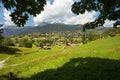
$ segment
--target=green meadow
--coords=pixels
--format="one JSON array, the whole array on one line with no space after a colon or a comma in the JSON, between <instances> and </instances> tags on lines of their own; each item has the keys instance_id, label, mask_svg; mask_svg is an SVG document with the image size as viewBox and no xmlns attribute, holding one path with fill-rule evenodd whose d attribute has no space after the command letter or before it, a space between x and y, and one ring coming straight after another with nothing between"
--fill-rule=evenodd
<instances>
[{"instance_id":1,"label":"green meadow","mask_svg":"<svg viewBox=\"0 0 120 80\"><path fill-rule=\"evenodd\" d=\"M48 50L40 49L37 47L30 48L18 47L11 47L1 48L0 57L0 61L5 60L3 59L9 58L5 63L3 68L0 69L0 80L120 80L120 36L115 36L117 37L112 37L101 39L99 39L95 41L90 42L86 44L78 44L74 46L67 46L63 45L59 46L51 46L51 50Z\"/></svg>"}]
</instances>

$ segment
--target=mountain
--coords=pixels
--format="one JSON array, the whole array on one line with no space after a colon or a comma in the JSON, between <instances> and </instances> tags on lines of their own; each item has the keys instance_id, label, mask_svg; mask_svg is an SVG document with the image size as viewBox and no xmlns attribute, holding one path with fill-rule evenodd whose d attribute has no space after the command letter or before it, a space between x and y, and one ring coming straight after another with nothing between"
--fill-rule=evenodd
<instances>
[{"instance_id":1,"label":"mountain","mask_svg":"<svg viewBox=\"0 0 120 80\"><path fill-rule=\"evenodd\" d=\"M9 28L9 26L4 28L4 33L1 35L6 36L15 36L24 35L30 33L34 33L34 32L38 33L53 32L68 31L82 30L82 25L70 25L59 23L54 23L52 24L47 24L36 26L32 26L34 27L30 26L22 27L23 28L16 27L12 28L11 25Z\"/></svg>"},{"instance_id":2,"label":"mountain","mask_svg":"<svg viewBox=\"0 0 120 80\"><path fill-rule=\"evenodd\" d=\"M30 26L20 27L12 26L8 26L3 29L4 31L5 32L1 35L6 36L17 36L24 35L30 33L43 33L54 32L69 31L82 30L82 25L80 24L75 25L71 25L60 23L52 23L54 24L46 23L40 23L40 25L36 26ZM99 27L93 30L99 31L103 31L102 32L108 29L111 29L113 27Z\"/></svg>"}]
</instances>

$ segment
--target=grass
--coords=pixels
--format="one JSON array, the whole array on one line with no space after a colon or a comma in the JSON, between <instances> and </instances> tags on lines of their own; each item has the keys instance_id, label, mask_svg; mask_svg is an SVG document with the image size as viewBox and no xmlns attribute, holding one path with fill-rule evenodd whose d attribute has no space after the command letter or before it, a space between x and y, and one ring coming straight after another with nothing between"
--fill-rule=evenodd
<instances>
[{"instance_id":1,"label":"grass","mask_svg":"<svg viewBox=\"0 0 120 80\"><path fill-rule=\"evenodd\" d=\"M28 61L32 60L43 57L44 55L44 57L47 56L48 56L59 53L61 50L57 47L52 47L52 50L45 50L37 48L28 48L18 47L14 47L20 50L17 52L15 52L17 53L13 55L9 55L11 58L7 61L6 66L12 64L26 62L30 62ZM7 55L6 57L8 57Z\"/></svg>"},{"instance_id":2,"label":"grass","mask_svg":"<svg viewBox=\"0 0 120 80\"><path fill-rule=\"evenodd\" d=\"M21 51L15 52L17 53L12 55L6 54L0 54L5 56L7 57L10 56L12 57L7 61L5 66L0 72L1 77L0 79L7 79L10 71L11 72L15 75L11 77L17 80L120 80L120 45L119 40L120 42L120 36L116 37L115 37L97 40L84 45L77 45L74 47L67 47L66 49L62 49L63 46L54 46L53 45L52 50L42 50L34 48L30 49L26 48L16 48L20 50ZM17 66L9 66L17 63L23 63Z\"/></svg>"},{"instance_id":3,"label":"grass","mask_svg":"<svg viewBox=\"0 0 120 80\"><path fill-rule=\"evenodd\" d=\"M76 53L80 54L81 57L98 57L105 58L116 59L120 59L120 55L119 57L120 53L120 45L119 40L120 42L120 37L111 37L113 38L101 39L100 39L96 41L91 42L87 44L79 46L80 47L77 46L73 48L70 48L70 52L72 53Z\"/></svg>"}]
</instances>

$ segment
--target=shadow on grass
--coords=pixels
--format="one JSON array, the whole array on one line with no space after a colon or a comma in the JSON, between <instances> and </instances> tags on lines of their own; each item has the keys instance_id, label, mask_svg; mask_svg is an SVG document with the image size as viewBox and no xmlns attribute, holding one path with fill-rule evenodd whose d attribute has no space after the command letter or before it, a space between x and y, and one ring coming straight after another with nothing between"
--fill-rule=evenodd
<instances>
[{"instance_id":1,"label":"shadow on grass","mask_svg":"<svg viewBox=\"0 0 120 80\"><path fill-rule=\"evenodd\" d=\"M16 54L17 51L21 51L19 49L15 48L8 47L4 47L0 46L0 54L10 54L8 55Z\"/></svg>"},{"instance_id":2,"label":"shadow on grass","mask_svg":"<svg viewBox=\"0 0 120 80\"><path fill-rule=\"evenodd\" d=\"M93 58L89 57L87 58L75 58L70 60L70 62L66 63L61 67L57 69L49 69L39 73L35 74L28 78L15 78L12 80L120 80L120 61L118 60L103 59L101 58Z\"/></svg>"}]
</instances>

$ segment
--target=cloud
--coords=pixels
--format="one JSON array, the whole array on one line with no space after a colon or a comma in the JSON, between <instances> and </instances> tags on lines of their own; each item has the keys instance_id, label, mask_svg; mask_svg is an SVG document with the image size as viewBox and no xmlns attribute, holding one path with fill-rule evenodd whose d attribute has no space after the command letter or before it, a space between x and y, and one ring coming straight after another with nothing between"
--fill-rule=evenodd
<instances>
[{"instance_id":1,"label":"cloud","mask_svg":"<svg viewBox=\"0 0 120 80\"><path fill-rule=\"evenodd\" d=\"M4 25L7 26L14 26L15 24L11 21L11 17L10 16L9 17L10 13L8 10L4 9L4 21L5 19Z\"/></svg>"},{"instance_id":2,"label":"cloud","mask_svg":"<svg viewBox=\"0 0 120 80\"><path fill-rule=\"evenodd\" d=\"M81 14L77 16L74 16L66 18L65 22L68 24L85 24L85 23L94 21L96 19L95 15L98 13L94 11L90 12L87 12L86 10L85 14Z\"/></svg>"},{"instance_id":3,"label":"cloud","mask_svg":"<svg viewBox=\"0 0 120 80\"><path fill-rule=\"evenodd\" d=\"M112 21L109 20L105 20L105 24L102 26L107 27L113 27L113 23L117 22L115 21L110 20Z\"/></svg>"},{"instance_id":4,"label":"cloud","mask_svg":"<svg viewBox=\"0 0 120 80\"><path fill-rule=\"evenodd\" d=\"M43 22L49 22L53 23L55 22L59 22L67 24L82 24L93 21L93 19L94 21L96 17L94 16L98 13L94 11L90 12L87 12L86 10L85 14L81 15L80 13L80 15L76 15L72 13L71 8L71 7L74 2L73 0L53 0L55 1L51 4L48 0L47 3L48 4L44 7L44 11L39 14L38 16L34 17L34 21L35 25L38 25Z\"/></svg>"}]
</instances>

